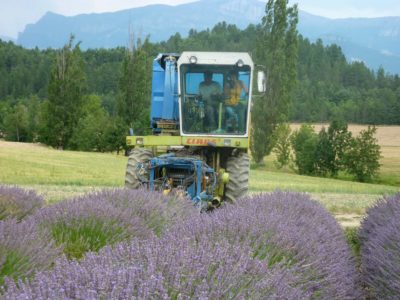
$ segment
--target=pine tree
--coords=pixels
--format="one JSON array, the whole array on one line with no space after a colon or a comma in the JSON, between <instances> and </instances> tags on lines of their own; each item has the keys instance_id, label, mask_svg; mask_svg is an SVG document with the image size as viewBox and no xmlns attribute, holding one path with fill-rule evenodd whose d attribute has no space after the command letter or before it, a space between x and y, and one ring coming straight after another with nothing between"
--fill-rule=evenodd
<instances>
[{"instance_id":1,"label":"pine tree","mask_svg":"<svg viewBox=\"0 0 400 300\"><path fill-rule=\"evenodd\" d=\"M296 74L298 39L297 27L298 19L298 12L297 5L288 8L288 0L269 0L266 6L266 15L263 17L261 27L261 39L258 41L257 50L258 61L267 68L267 91L263 97L256 99L253 107L252 124L252 153L254 160L258 163L262 162L264 156L270 153L273 147L273 133L279 123L286 121L288 116L291 97L295 86L297 73Z\"/></svg>"}]
</instances>

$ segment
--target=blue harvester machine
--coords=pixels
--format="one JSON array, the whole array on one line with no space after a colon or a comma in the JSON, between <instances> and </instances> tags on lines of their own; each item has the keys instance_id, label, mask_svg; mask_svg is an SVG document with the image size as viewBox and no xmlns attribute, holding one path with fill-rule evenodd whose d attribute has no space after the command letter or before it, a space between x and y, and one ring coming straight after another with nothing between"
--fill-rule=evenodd
<instances>
[{"instance_id":1,"label":"blue harvester machine","mask_svg":"<svg viewBox=\"0 0 400 300\"><path fill-rule=\"evenodd\" d=\"M151 125L152 135L144 136L127 135L127 145L134 147L130 154L126 170L125 185L130 188L146 187L152 190L159 190L166 194L176 192L187 196L204 211L218 206L224 201L233 201L248 191L249 161L248 152L253 63L248 53L220 52L184 52L180 54L158 54L153 63L151 106ZM241 89L236 89L237 105L229 105L232 90L235 86L232 82L232 74L236 74L236 78L240 83ZM206 74L212 75L213 92L203 92L210 84L204 83ZM202 91L200 85L206 85ZM158 152L164 154L157 156Z\"/></svg>"}]
</instances>

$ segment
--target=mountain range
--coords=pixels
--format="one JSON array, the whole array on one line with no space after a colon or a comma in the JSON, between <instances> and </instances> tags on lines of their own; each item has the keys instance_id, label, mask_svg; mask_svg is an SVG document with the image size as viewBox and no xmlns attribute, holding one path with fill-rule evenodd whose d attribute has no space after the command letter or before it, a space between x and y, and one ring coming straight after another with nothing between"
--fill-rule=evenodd
<instances>
[{"instance_id":1,"label":"mountain range","mask_svg":"<svg viewBox=\"0 0 400 300\"><path fill-rule=\"evenodd\" d=\"M48 47L57 48L62 47L68 40L69 36L72 32L78 41L82 41L81 47L85 49L90 48L109 48L128 45L129 37L129 32L134 32L136 36L142 37L150 35L150 40L155 42L165 40L178 31L185 38L190 29L201 30L211 28L219 22L225 21L229 24L234 24L242 29L251 24L259 24L264 13L266 3L256 0L203 0L174 6L164 5L152 5L107 13L85 14L70 17L48 12L37 23L27 25L24 31L18 35L17 43L28 48L38 47L43 49ZM400 74L400 17L362 18L331 19L310 14L300 10L298 29L300 33L312 41L321 38L325 44L335 43L340 46L349 61L364 61L370 68L377 69L382 65L387 72Z\"/></svg>"}]
</instances>

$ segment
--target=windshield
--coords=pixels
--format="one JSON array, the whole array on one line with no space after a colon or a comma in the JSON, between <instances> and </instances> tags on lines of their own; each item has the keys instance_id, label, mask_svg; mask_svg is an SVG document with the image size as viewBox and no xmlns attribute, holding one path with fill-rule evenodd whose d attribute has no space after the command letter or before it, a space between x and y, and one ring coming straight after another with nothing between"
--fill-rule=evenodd
<instances>
[{"instance_id":1,"label":"windshield","mask_svg":"<svg viewBox=\"0 0 400 300\"><path fill-rule=\"evenodd\" d=\"M202 65L182 65L180 71L181 76L182 114L182 130L186 134L244 135L246 131L249 94L250 70L250 66L244 66L240 68L236 66Z\"/></svg>"}]
</instances>

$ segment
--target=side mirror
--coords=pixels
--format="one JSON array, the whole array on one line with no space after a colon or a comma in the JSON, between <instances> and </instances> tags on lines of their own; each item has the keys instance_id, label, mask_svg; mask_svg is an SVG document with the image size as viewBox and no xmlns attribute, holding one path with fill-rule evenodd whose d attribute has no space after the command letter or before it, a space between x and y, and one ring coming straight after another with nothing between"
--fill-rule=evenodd
<instances>
[{"instance_id":1,"label":"side mirror","mask_svg":"<svg viewBox=\"0 0 400 300\"><path fill-rule=\"evenodd\" d=\"M258 92L263 93L267 92L266 91L266 75L264 71L258 71L257 74L257 82Z\"/></svg>"}]
</instances>

